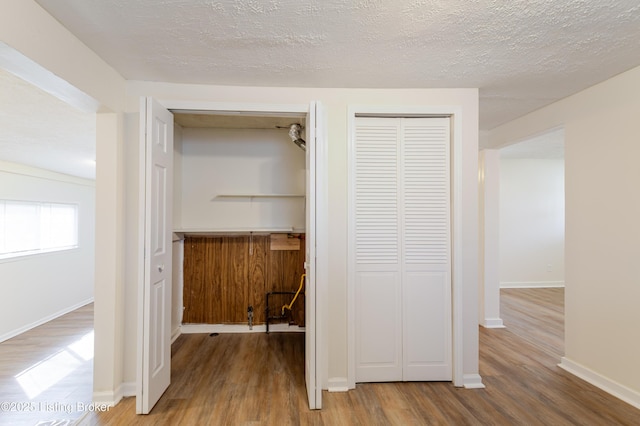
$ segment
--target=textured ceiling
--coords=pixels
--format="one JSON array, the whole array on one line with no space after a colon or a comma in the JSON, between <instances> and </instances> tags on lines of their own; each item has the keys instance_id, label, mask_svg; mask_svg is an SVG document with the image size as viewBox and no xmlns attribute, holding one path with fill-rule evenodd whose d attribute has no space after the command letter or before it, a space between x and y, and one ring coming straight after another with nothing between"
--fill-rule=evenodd
<instances>
[{"instance_id":1,"label":"textured ceiling","mask_svg":"<svg viewBox=\"0 0 640 426\"><path fill-rule=\"evenodd\" d=\"M405 88L476 87L480 89L480 127L485 131L639 65L640 61L640 1L634 0L233 0L35 0L127 79L183 83L259 86L375 88ZM0 69L0 159L89 178L95 175L95 116L77 110ZM548 134L502 150L502 156L514 158L562 155L561 136ZM189 125L240 126L231 117L185 117ZM276 125L254 122L253 127Z\"/></svg>"},{"instance_id":2,"label":"textured ceiling","mask_svg":"<svg viewBox=\"0 0 640 426\"><path fill-rule=\"evenodd\" d=\"M640 64L640 2L634 0L261 0L36 0L48 11L127 79L185 83L270 86L394 88L476 87L480 89L480 127L489 129L634 67Z\"/></svg>"}]
</instances>

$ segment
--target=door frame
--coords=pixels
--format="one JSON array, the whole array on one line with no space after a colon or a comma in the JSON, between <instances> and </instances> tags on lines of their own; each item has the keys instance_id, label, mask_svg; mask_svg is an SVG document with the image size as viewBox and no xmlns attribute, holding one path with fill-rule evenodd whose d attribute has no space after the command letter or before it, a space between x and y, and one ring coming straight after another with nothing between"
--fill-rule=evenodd
<instances>
[{"instance_id":1,"label":"door frame","mask_svg":"<svg viewBox=\"0 0 640 426\"><path fill-rule=\"evenodd\" d=\"M463 306L462 291L463 287L462 276L463 267L462 256L462 171L462 108L453 106L395 106L373 105L348 105L348 198L347 295L347 346L348 360L347 383L349 389L354 389L356 385L355 373L356 369L355 344L356 339L355 294L355 229L354 194L355 135L356 127L355 122L356 116L387 117L447 117L451 119L451 233L451 244L452 338L452 367L453 385L464 386L463 362Z\"/></svg>"},{"instance_id":2,"label":"door frame","mask_svg":"<svg viewBox=\"0 0 640 426\"><path fill-rule=\"evenodd\" d=\"M315 385L318 392L326 388L327 380L327 338L325 333L327 280L328 272L328 244L327 237L328 233L327 184L328 154L326 144L326 117L319 120L316 114L316 159L315 170L316 192L316 242L316 263L315 272L316 294L315 324L316 332L316 353L314 369ZM194 101L173 99L153 98L168 111L181 110L243 115L256 114L264 115L301 117L310 115L310 107L320 103L310 101L305 104L274 104ZM138 237L144 248L144 200L140 205L139 224L142 231ZM138 262L143 271L144 265L144 253L140 253ZM140 309L139 302L137 315L140 319L144 314ZM140 178L143 183L144 166L141 166ZM145 147L141 145L140 150L142 160ZM141 357L138 353L138 364L141 364ZM144 276L139 283L142 287Z\"/></svg>"}]
</instances>

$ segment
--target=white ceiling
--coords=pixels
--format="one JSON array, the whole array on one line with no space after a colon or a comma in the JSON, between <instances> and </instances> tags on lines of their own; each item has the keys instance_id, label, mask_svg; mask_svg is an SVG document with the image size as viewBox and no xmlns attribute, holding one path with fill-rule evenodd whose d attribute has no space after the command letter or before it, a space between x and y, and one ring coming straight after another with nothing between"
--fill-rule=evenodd
<instances>
[{"instance_id":1,"label":"white ceiling","mask_svg":"<svg viewBox=\"0 0 640 426\"><path fill-rule=\"evenodd\" d=\"M35 0L127 79L169 82L252 86L398 88L478 87L480 91L480 129L487 130L639 65L640 61L640 2L634 0L219 0ZM94 119L4 72L0 76L0 159L90 178L95 175Z\"/></svg>"},{"instance_id":2,"label":"white ceiling","mask_svg":"<svg viewBox=\"0 0 640 426\"><path fill-rule=\"evenodd\" d=\"M96 123L95 114L79 110L0 68L0 160L22 164L89 179L95 179L95 151Z\"/></svg>"},{"instance_id":3,"label":"white ceiling","mask_svg":"<svg viewBox=\"0 0 640 426\"><path fill-rule=\"evenodd\" d=\"M265 86L403 88L476 87L480 89L480 128L489 129L634 67L640 65L640 2L635 0L254 0L38 0L36 1L127 79L183 83Z\"/></svg>"}]
</instances>

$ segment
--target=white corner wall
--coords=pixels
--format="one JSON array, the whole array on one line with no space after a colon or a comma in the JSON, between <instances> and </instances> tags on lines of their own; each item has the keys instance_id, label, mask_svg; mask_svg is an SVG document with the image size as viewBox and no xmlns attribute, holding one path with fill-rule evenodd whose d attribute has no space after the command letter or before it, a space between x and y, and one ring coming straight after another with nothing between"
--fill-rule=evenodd
<instances>
[{"instance_id":1,"label":"white corner wall","mask_svg":"<svg viewBox=\"0 0 640 426\"><path fill-rule=\"evenodd\" d=\"M640 167L636 164L640 154L638 113L640 109L640 66L493 130L489 133L491 147L500 147L559 126L565 127L565 352L561 366L632 404L640 409L640 340L638 332L640 328L640 284L640 225L640 191L635 191L635 183L640 182Z\"/></svg>"},{"instance_id":2,"label":"white corner wall","mask_svg":"<svg viewBox=\"0 0 640 426\"><path fill-rule=\"evenodd\" d=\"M0 162L0 199L69 203L78 204L78 248L70 250L0 260L0 274L2 278L3 296L0 300L0 310L3 319L0 323L0 342L5 340L93 301L94 292L95 198L95 183L91 181L11 163Z\"/></svg>"},{"instance_id":3,"label":"white corner wall","mask_svg":"<svg viewBox=\"0 0 640 426\"><path fill-rule=\"evenodd\" d=\"M180 223L176 223L180 229L232 230L255 229L293 229L303 231L305 226L304 206L305 200L305 152L292 143L286 129L236 129L182 128L181 158L181 186L173 190L180 195L176 200L176 210L180 212ZM300 197L234 197L243 194L262 195L285 194L296 194Z\"/></svg>"},{"instance_id":4,"label":"white corner wall","mask_svg":"<svg viewBox=\"0 0 640 426\"><path fill-rule=\"evenodd\" d=\"M500 274L500 287L564 287L564 159L509 159L501 158L500 163L500 228L499 232Z\"/></svg>"}]
</instances>

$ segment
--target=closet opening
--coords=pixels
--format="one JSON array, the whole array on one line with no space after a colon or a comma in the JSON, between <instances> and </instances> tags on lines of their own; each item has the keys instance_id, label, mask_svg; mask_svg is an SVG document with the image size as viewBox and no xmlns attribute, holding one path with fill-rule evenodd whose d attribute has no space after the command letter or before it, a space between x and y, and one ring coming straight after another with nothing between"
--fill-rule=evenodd
<instances>
[{"instance_id":1,"label":"closet opening","mask_svg":"<svg viewBox=\"0 0 640 426\"><path fill-rule=\"evenodd\" d=\"M305 152L297 141L305 138L305 114L267 115L174 110L174 201L173 206L174 228L174 330L179 326L181 333L236 333L265 332L269 317L269 332L305 332L304 288L289 308L305 274L305 183L306 175ZM296 140L291 135L294 125Z\"/></svg>"},{"instance_id":2,"label":"closet opening","mask_svg":"<svg viewBox=\"0 0 640 426\"><path fill-rule=\"evenodd\" d=\"M325 228L326 187L323 175L325 152L320 114L322 109L318 101L300 105L242 104L220 104L204 102L157 101L149 97L141 101L141 159L144 221L140 241L145 243L138 306L140 336L136 412L148 414L170 383L171 342L186 333L253 333L266 331L266 318L273 315L270 331L299 331L304 361L299 366L303 371L309 408L321 408L321 374L317 340L321 330L316 301L323 297L316 273L323 274L325 254L325 241L316 230ZM285 316L266 313L266 295L269 291L281 299L269 301L275 312L286 304ZM291 293L299 288L303 273L305 286L303 295L291 308ZM294 123L296 131L289 135Z\"/></svg>"}]
</instances>

